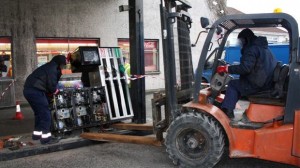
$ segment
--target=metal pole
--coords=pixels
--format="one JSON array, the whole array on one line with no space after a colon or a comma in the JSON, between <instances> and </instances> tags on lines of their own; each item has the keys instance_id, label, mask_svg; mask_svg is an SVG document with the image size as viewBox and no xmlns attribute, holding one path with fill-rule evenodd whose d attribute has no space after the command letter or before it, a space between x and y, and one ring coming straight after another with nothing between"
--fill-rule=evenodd
<instances>
[{"instance_id":1,"label":"metal pole","mask_svg":"<svg viewBox=\"0 0 300 168\"><path fill-rule=\"evenodd\" d=\"M128 0L129 8L130 6L129 13L129 23L130 45L130 67L132 75L145 75L144 50L144 35L143 12L143 0ZM145 95L145 78L141 78L136 80L131 81L131 87L130 92L132 103L133 110L134 114L133 122L138 123L146 123L146 118Z\"/></svg>"},{"instance_id":2,"label":"metal pole","mask_svg":"<svg viewBox=\"0 0 300 168\"><path fill-rule=\"evenodd\" d=\"M175 18L170 18L169 15L172 11L171 12L172 7L172 3L171 1L165 0L165 6L164 8L161 0L161 13L162 19L161 17L162 31L163 46L164 52L164 65L165 81L166 103L166 113L172 114L171 115L170 117L176 117L175 112L176 114L177 107L176 86L176 78L175 57L174 46L173 25L173 19Z\"/></svg>"}]
</instances>

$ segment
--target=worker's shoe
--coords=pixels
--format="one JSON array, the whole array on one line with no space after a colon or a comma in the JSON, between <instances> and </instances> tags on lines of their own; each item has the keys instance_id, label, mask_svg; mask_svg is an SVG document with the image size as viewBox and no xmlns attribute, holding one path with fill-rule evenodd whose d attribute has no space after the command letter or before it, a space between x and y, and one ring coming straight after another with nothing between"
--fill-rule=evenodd
<instances>
[{"instance_id":1,"label":"worker's shoe","mask_svg":"<svg viewBox=\"0 0 300 168\"><path fill-rule=\"evenodd\" d=\"M32 140L40 140L42 135L42 131L33 131L32 136Z\"/></svg>"},{"instance_id":2,"label":"worker's shoe","mask_svg":"<svg viewBox=\"0 0 300 168\"><path fill-rule=\"evenodd\" d=\"M40 140L41 144L45 145L49 144L53 144L58 143L60 139L55 137L49 136L51 137L45 138L41 138Z\"/></svg>"},{"instance_id":3,"label":"worker's shoe","mask_svg":"<svg viewBox=\"0 0 300 168\"><path fill-rule=\"evenodd\" d=\"M36 135L32 134L32 140L40 140L41 139L41 135Z\"/></svg>"},{"instance_id":4,"label":"worker's shoe","mask_svg":"<svg viewBox=\"0 0 300 168\"><path fill-rule=\"evenodd\" d=\"M228 118L233 119L235 117L234 114L233 110L229 110L225 108L222 108L222 112L223 110L224 112L228 117Z\"/></svg>"},{"instance_id":5,"label":"worker's shoe","mask_svg":"<svg viewBox=\"0 0 300 168\"><path fill-rule=\"evenodd\" d=\"M231 119L233 119L235 117L234 114L233 110L228 110L226 113L227 116Z\"/></svg>"}]
</instances>

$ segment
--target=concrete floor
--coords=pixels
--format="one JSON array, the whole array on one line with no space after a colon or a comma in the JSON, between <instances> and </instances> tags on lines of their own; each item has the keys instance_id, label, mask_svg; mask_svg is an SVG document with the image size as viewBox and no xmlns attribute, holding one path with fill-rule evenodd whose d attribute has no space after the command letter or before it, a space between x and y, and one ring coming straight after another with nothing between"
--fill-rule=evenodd
<instances>
[{"instance_id":1,"label":"concrete floor","mask_svg":"<svg viewBox=\"0 0 300 168\"><path fill-rule=\"evenodd\" d=\"M11 108L8 108L0 109L0 138L1 136L12 135L16 135L20 134L29 133L33 130L34 122L34 116L31 107L28 105L24 106L21 106L21 111L24 117L24 119L22 120L14 120L13 117L14 119L16 113L16 109L15 107Z\"/></svg>"},{"instance_id":2,"label":"concrete floor","mask_svg":"<svg viewBox=\"0 0 300 168\"><path fill-rule=\"evenodd\" d=\"M145 145L118 143L111 142L113 143L100 143L70 150L65 150L46 154L5 161L0 162L0 168L75 168L174 168L179 167L173 165L171 159L169 159L164 147L158 147ZM224 156L222 160L214 168L295 168L297 167L255 159L246 158L242 159L229 159L228 156Z\"/></svg>"}]
</instances>

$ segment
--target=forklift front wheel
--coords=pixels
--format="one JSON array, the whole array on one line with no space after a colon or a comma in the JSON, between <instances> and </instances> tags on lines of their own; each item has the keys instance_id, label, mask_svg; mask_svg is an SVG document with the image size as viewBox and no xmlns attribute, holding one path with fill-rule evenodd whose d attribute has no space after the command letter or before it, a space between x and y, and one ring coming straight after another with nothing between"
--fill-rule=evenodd
<instances>
[{"instance_id":1,"label":"forklift front wheel","mask_svg":"<svg viewBox=\"0 0 300 168\"><path fill-rule=\"evenodd\" d=\"M217 164L224 152L224 145L225 147L224 136L222 130L216 121L211 117L202 113L187 112L183 114L175 119L171 124L167 131L165 142L166 150L175 165L179 165L181 167L203 167L207 168L212 167Z\"/></svg>"}]
</instances>

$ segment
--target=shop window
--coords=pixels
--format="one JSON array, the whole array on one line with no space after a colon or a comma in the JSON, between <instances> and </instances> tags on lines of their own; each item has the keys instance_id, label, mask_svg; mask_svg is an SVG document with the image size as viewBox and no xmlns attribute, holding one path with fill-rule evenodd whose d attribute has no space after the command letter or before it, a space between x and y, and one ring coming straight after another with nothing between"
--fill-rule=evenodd
<instances>
[{"instance_id":1,"label":"shop window","mask_svg":"<svg viewBox=\"0 0 300 168\"><path fill-rule=\"evenodd\" d=\"M146 73L160 72L159 71L159 53L158 44L159 44L157 39L145 39L144 42L144 49L145 65L145 69ZM127 62L129 62L130 53L129 49L130 51L129 39L118 39L118 46L121 48L123 56L126 58Z\"/></svg>"},{"instance_id":2,"label":"shop window","mask_svg":"<svg viewBox=\"0 0 300 168\"><path fill-rule=\"evenodd\" d=\"M12 65L11 48L11 38L7 37L0 37L0 78L8 78L12 77Z\"/></svg>"},{"instance_id":3,"label":"shop window","mask_svg":"<svg viewBox=\"0 0 300 168\"><path fill-rule=\"evenodd\" d=\"M79 39L71 38L73 39L53 38L39 38L36 40L37 52L37 61L38 65L36 66L40 66L48 62L52 59L52 57L59 54L67 56L69 52L73 52L77 47L82 46L100 46L100 39ZM67 74L71 73L70 66L70 64L67 64L66 69L62 70L63 74Z\"/></svg>"}]
</instances>

